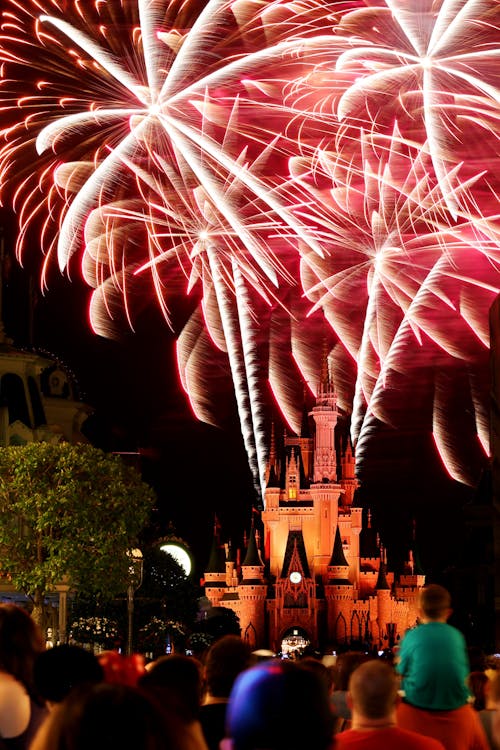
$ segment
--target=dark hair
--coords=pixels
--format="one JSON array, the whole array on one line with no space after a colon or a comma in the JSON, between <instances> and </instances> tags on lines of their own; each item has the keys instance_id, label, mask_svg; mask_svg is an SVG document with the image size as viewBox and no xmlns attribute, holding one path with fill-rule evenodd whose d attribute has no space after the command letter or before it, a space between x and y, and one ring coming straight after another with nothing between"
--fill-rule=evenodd
<instances>
[{"instance_id":1,"label":"dark hair","mask_svg":"<svg viewBox=\"0 0 500 750\"><path fill-rule=\"evenodd\" d=\"M26 611L17 605L9 604L0 604L0 669L14 676L26 689L31 698L37 698L33 677L33 670L35 658L44 650L44 645L41 632L38 626Z\"/></svg>"},{"instance_id":2,"label":"dark hair","mask_svg":"<svg viewBox=\"0 0 500 750\"><path fill-rule=\"evenodd\" d=\"M315 672L288 661L270 660L245 670L237 677L231 694L226 716L227 734L232 740L235 750L255 750L259 748L270 750L326 750L332 743L334 721L325 685Z\"/></svg>"},{"instance_id":3,"label":"dark hair","mask_svg":"<svg viewBox=\"0 0 500 750\"><path fill-rule=\"evenodd\" d=\"M357 667L352 674L349 683L349 690L352 700L353 708L358 710L365 717L369 719L378 719L386 717L394 708L398 687L398 681L394 670L386 661L372 659Z\"/></svg>"},{"instance_id":4,"label":"dark hair","mask_svg":"<svg viewBox=\"0 0 500 750\"><path fill-rule=\"evenodd\" d=\"M81 686L72 691L68 696L51 714L35 745L40 750L108 750L113 747L122 750L167 750L176 747L169 731L169 726L163 713L155 703L137 689L126 685L102 682L91 686Z\"/></svg>"},{"instance_id":5,"label":"dark hair","mask_svg":"<svg viewBox=\"0 0 500 750\"><path fill-rule=\"evenodd\" d=\"M225 698L229 697L232 687L237 676L250 665L251 653L250 646L237 635L226 635L215 642L210 648L207 654L205 664L205 673L206 687L212 696Z\"/></svg>"},{"instance_id":6,"label":"dark hair","mask_svg":"<svg viewBox=\"0 0 500 750\"><path fill-rule=\"evenodd\" d=\"M38 693L43 699L56 703L61 702L76 685L99 682L104 679L104 672L97 658L90 652L76 645L63 644L47 650L38 655L34 664L34 682Z\"/></svg>"},{"instance_id":7,"label":"dark hair","mask_svg":"<svg viewBox=\"0 0 500 750\"><path fill-rule=\"evenodd\" d=\"M195 658L179 654L160 656L139 679L139 686L146 691L155 695L164 703L170 705L186 721L191 721L198 718L202 689L201 664Z\"/></svg>"},{"instance_id":8,"label":"dark hair","mask_svg":"<svg viewBox=\"0 0 500 750\"><path fill-rule=\"evenodd\" d=\"M332 690L333 686L333 678L334 678L332 669L319 660L311 656L302 658L295 663L301 668L308 669L316 673L324 683L329 693Z\"/></svg>"},{"instance_id":9,"label":"dark hair","mask_svg":"<svg viewBox=\"0 0 500 750\"><path fill-rule=\"evenodd\" d=\"M428 618L434 620L442 617L451 605L451 596L447 589L440 585L436 584L429 584L422 589L420 593L419 605L424 615Z\"/></svg>"}]
</instances>

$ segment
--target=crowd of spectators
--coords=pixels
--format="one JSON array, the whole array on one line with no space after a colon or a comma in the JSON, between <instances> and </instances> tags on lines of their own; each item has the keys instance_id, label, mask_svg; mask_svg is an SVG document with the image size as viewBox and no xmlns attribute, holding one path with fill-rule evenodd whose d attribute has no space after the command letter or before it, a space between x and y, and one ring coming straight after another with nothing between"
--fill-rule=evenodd
<instances>
[{"instance_id":1,"label":"crowd of spectators","mask_svg":"<svg viewBox=\"0 0 500 750\"><path fill-rule=\"evenodd\" d=\"M356 651L339 654L333 666L316 655L293 659L258 658L238 635L224 635L216 641L202 658L173 653L148 663L138 654L126 658L114 651L95 655L76 645L60 645L46 650L37 625L21 607L0 603L0 750L217 750L500 750L500 674L470 659L462 635L447 622L451 609L448 591L431 584L421 592L420 623L403 637L394 662Z\"/></svg>"}]
</instances>

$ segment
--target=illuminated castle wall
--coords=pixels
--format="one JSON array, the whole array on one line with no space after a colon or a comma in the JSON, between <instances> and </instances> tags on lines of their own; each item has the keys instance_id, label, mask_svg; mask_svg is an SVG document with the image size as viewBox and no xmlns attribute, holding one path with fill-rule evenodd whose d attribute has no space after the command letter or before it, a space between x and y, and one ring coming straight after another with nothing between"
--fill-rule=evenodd
<instances>
[{"instance_id":1,"label":"illuminated castle wall","mask_svg":"<svg viewBox=\"0 0 500 750\"><path fill-rule=\"evenodd\" d=\"M393 573L387 570L386 553L371 525L371 520L356 503L355 458L349 441L337 461L337 428L338 412L336 394L324 367L318 395L311 411L304 416L300 437L285 436L282 454L278 456L273 438L269 459L265 505L262 515L263 534L253 527L241 566L236 563L215 538L205 577L205 592L212 605L230 608L239 616L243 636L255 647L267 646L278 651L284 637L295 633L307 639L316 647L349 645L358 642L381 648L391 646L417 621L416 599L426 577L416 568L412 551L404 573L396 581ZM308 434L312 422L314 436Z\"/></svg>"}]
</instances>

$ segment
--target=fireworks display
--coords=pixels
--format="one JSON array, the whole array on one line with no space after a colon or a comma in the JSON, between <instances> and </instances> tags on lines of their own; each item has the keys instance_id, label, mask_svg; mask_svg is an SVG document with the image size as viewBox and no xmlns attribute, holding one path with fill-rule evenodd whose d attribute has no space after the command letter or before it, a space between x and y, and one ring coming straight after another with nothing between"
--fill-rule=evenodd
<instances>
[{"instance_id":1,"label":"fireworks display","mask_svg":"<svg viewBox=\"0 0 500 750\"><path fill-rule=\"evenodd\" d=\"M500 290L499 256L500 8L497 0L364 0L323 3L313 0L300 2L121 0L5 0L0 39L2 117L0 171L3 201L10 201L19 219L17 253L21 260L34 228L39 231L44 257L42 284L55 263L63 272L78 262L92 292L90 315L94 331L109 336L126 321L132 327L138 298L157 299L167 322L173 326L172 306L181 294L196 301L182 330L176 330L179 373L195 414L204 421L217 422L217 383L225 373L234 387L242 433L257 491L262 490L270 428L269 399L271 393L291 429L300 430L304 382L315 394L321 353L326 341L340 406L351 416L351 430L361 472L378 424L432 431L443 464L454 479L471 485L477 478L476 454L488 455L487 380L489 308Z\"/></svg>"}]
</instances>

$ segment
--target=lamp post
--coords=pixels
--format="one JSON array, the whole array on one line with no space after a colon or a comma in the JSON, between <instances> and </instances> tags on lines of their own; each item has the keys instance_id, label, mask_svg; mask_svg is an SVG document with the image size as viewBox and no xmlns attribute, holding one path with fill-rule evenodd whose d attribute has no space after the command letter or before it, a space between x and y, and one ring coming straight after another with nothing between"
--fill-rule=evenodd
<instances>
[{"instance_id":1,"label":"lamp post","mask_svg":"<svg viewBox=\"0 0 500 750\"><path fill-rule=\"evenodd\" d=\"M143 555L140 549L134 548L127 553L130 561L129 568L129 582L127 590L127 606L128 620L127 637L126 654L130 656L133 652L133 625L134 603L134 593L142 585L143 571Z\"/></svg>"}]
</instances>

